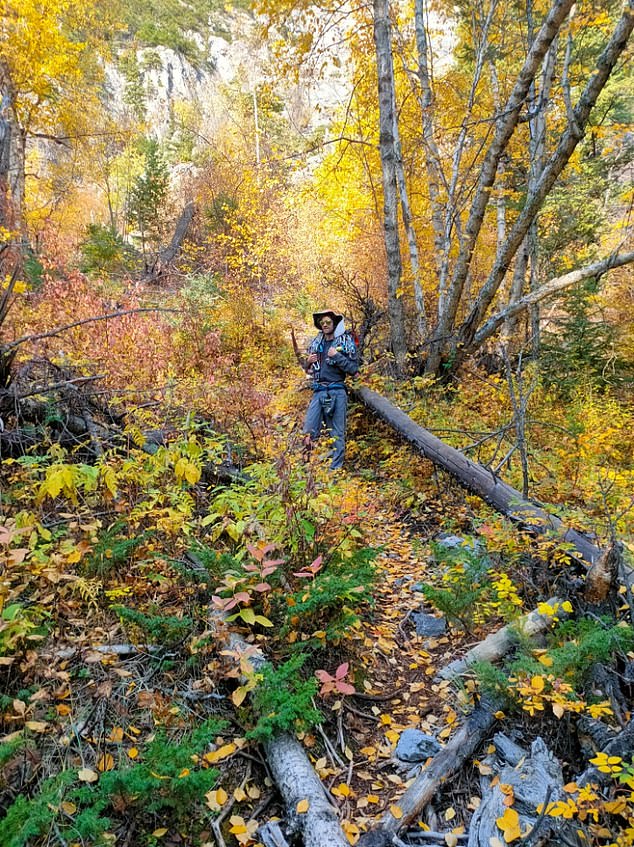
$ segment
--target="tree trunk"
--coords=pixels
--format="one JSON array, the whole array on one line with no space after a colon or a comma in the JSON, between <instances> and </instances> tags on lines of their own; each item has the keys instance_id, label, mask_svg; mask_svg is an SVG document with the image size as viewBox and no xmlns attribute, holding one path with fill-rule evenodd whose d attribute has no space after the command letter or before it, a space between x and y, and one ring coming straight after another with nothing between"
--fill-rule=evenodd
<instances>
[{"instance_id":1,"label":"tree trunk","mask_svg":"<svg viewBox=\"0 0 634 847\"><path fill-rule=\"evenodd\" d=\"M419 253L407 188L395 103L393 103L395 158L397 182L399 191L402 219L408 243L416 312L416 323L419 344L424 341L427 333L427 319L421 278Z\"/></svg>"},{"instance_id":2,"label":"tree trunk","mask_svg":"<svg viewBox=\"0 0 634 847\"><path fill-rule=\"evenodd\" d=\"M558 146L549 159L532 193L528 196L525 204L510 232L504 248L498 255L488 278L481 290L473 308L460 328L453 346L456 352L452 366L454 370L473 349L473 343L480 323L487 311L502 281L511 262L528 231L539 209L582 138L591 112L613 69L626 47L634 26L634 3L629 0L629 7L624 12L609 42L599 58L596 72L589 81L574 110L573 119L562 136Z\"/></svg>"},{"instance_id":3,"label":"tree trunk","mask_svg":"<svg viewBox=\"0 0 634 847\"><path fill-rule=\"evenodd\" d=\"M401 287L402 268L398 228L396 164L394 132L394 77L391 44L391 29L389 15L389 0L374 0L374 33L377 61L380 126L379 148L381 161L384 202L384 236L387 258L388 286L388 313L390 324L392 350L394 354L398 375L404 374L407 349L404 310Z\"/></svg>"},{"instance_id":4,"label":"tree trunk","mask_svg":"<svg viewBox=\"0 0 634 847\"><path fill-rule=\"evenodd\" d=\"M415 0L414 8L416 40L418 56L418 74L421 91L421 104L423 139L426 154L425 161L431 210L431 220L434 233L434 253L438 271L440 274L440 264L444 249L444 230L442 208L440 200L440 186L444 180L441 164L441 159L435 137L433 106L434 102L430 74L431 55L425 19L425 0Z\"/></svg>"},{"instance_id":5,"label":"tree trunk","mask_svg":"<svg viewBox=\"0 0 634 847\"><path fill-rule=\"evenodd\" d=\"M477 238L480 232L500 159L517 125L520 112L538 68L575 0L556 0L532 46L512 92L504 108L504 117L496 122L495 134L482 165L463 240L449 288L447 299L439 313L438 325L431 345L426 367L427 372L437 373L440 367L442 353L446 346L447 337L452 331L471 261Z\"/></svg>"},{"instance_id":6,"label":"tree trunk","mask_svg":"<svg viewBox=\"0 0 634 847\"><path fill-rule=\"evenodd\" d=\"M470 460L457 450L447 445L417 424L402 411L376 392L363 387L354 391L355 395L374 413L388 424L421 454L449 473L465 488L481 497L494 508L524 528L537 534L548 533L574 546L574 551L569 554L592 565L602 552L584 536L575 530L566 527L560 519L531 502L524 500L519 492L498 478L488 469Z\"/></svg>"}]
</instances>

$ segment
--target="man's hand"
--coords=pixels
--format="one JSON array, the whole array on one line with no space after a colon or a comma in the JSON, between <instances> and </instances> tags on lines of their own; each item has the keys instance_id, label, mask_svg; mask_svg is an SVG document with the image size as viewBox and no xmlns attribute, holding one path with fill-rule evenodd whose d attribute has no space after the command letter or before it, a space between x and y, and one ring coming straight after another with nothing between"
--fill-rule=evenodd
<instances>
[{"instance_id":1,"label":"man's hand","mask_svg":"<svg viewBox=\"0 0 634 847\"><path fill-rule=\"evenodd\" d=\"M319 357L317 353L312 353L308 355L306 362L307 366L309 366L317 362Z\"/></svg>"},{"instance_id":2,"label":"man's hand","mask_svg":"<svg viewBox=\"0 0 634 847\"><path fill-rule=\"evenodd\" d=\"M334 347L330 347L328 351L327 356L328 358L332 358L337 355L339 351Z\"/></svg>"}]
</instances>

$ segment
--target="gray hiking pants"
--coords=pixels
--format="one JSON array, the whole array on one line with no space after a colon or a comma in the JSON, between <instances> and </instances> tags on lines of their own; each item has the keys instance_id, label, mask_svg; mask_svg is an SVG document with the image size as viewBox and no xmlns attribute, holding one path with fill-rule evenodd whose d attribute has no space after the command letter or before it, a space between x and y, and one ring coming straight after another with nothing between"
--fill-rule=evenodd
<instances>
[{"instance_id":1,"label":"gray hiking pants","mask_svg":"<svg viewBox=\"0 0 634 847\"><path fill-rule=\"evenodd\" d=\"M331 469L337 469L343 466L345 447L345 436L347 413L347 395L344 388L334 388L327 390L314 392L307 410L303 432L310 435L312 441L316 441L320 435L323 426L326 430L329 436L335 439L331 453Z\"/></svg>"}]
</instances>

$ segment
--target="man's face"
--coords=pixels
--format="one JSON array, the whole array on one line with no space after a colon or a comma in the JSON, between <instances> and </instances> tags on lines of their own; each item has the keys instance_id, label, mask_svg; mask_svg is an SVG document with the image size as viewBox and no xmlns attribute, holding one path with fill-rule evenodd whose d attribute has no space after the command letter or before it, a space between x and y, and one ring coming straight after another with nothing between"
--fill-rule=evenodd
<instances>
[{"instance_id":1,"label":"man's face","mask_svg":"<svg viewBox=\"0 0 634 847\"><path fill-rule=\"evenodd\" d=\"M334 327L333 320L329 317L323 317L320 322L320 326L322 330L325 334L329 334L333 331Z\"/></svg>"}]
</instances>

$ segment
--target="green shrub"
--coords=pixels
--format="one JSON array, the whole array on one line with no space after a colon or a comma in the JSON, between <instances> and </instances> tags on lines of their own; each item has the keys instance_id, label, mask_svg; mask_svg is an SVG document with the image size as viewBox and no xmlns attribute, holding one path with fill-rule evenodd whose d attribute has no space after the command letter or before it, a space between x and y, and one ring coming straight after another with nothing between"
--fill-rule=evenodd
<instances>
[{"instance_id":1,"label":"green shrub","mask_svg":"<svg viewBox=\"0 0 634 847\"><path fill-rule=\"evenodd\" d=\"M325 633L325 641L339 640L359 620L358 609L363 604L371 603L373 599L372 591L376 576L374 561L379 551L371 548L361 548L348 557L336 558L328 563L311 580L307 580L297 592L278 598L278 605L284 604L284 621L281 632L283 637L292 631L309 635L317 630Z\"/></svg>"},{"instance_id":2,"label":"green shrub","mask_svg":"<svg viewBox=\"0 0 634 847\"><path fill-rule=\"evenodd\" d=\"M120 605L112 605L113 610L119 615L122 622L128 623L138 627L150 643L154 643L164 646L171 646L183 640L192 631L193 625L192 619L186 616L182 617L158 615L148 615L137 610Z\"/></svg>"},{"instance_id":3,"label":"green shrub","mask_svg":"<svg viewBox=\"0 0 634 847\"><path fill-rule=\"evenodd\" d=\"M92 223L87 226L87 235L81 246L81 253L82 257L81 270L85 273L121 275L131 270L135 263L134 254L118 233L109 226L96 223Z\"/></svg>"},{"instance_id":4,"label":"green shrub","mask_svg":"<svg viewBox=\"0 0 634 847\"><path fill-rule=\"evenodd\" d=\"M315 679L302 680L299 673L307 658L305 654L298 653L276 669L266 665L262 671L262 680L251 696L251 702L258 719L255 727L246 736L261 742L266 741L282 733L307 731L322 722L324 716L314 707L312 701L317 691L317 683Z\"/></svg>"},{"instance_id":5,"label":"green shrub","mask_svg":"<svg viewBox=\"0 0 634 847\"><path fill-rule=\"evenodd\" d=\"M171 810L177 821L191 818L193 804L214 786L218 776L218 770L196 766L193 761L202 755L217 735L225 729L226 724L211 718L179 739L171 739L161 730L142 753L142 761L123 761L118 768L102 773L93 785L79 783L76 771L66 770L45 780L33 797L20 796L11 805L0 825L3 834L2 847L28 847L34 839L45 834L55 827L60 839L65 835L71 840L89 844L113 843L103 838L104 834L113 827L116 816L122 813L127 819L134 814L138 832L142 833L145 819L148 836L155 826L155 815L163 810ZM70 816L60 807L63 801L77 806L77 811Z\"/></svg>"},{"instance_id":6,"label":"green shrub","mask_svg":"<svg viewBox=\"0 0 634 847\"><path fill-rule=\"evenodd\" d=\"M450 621L458 622L466 631L471 631L477 617L479 603L485 600L490 578L490 561L477 547L471 546L449 547L435 543L432 547L435 558L444 569L441 586L423 585L421 590L427 600L446 615Z\"/></svg>"}]
</instances>

